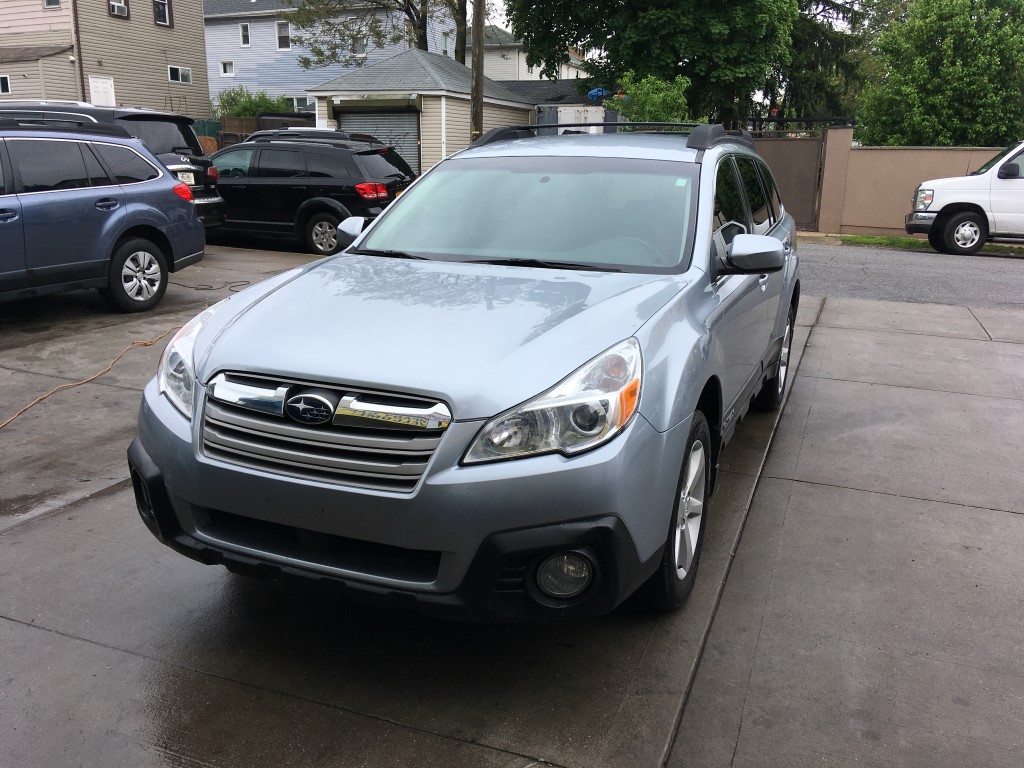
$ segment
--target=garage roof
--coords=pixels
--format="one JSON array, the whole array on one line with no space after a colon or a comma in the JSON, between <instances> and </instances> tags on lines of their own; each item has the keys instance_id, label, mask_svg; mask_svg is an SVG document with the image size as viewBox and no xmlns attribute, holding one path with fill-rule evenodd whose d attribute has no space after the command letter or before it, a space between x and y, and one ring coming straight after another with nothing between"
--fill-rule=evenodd
<instances>
[{"instance_id":1,"label":"garage roof","mask_svg":"<svg viewBox=\"0 0 1024 768\"><path fill-rule=\"evenodd\" d=\"M310 93L330 94L342 92L370 92L374 93L445 92L469 95L471 91L471 69L449 57L416 49L411 49L340 76L309 90ZM533 103L502 85L484 77L484 97L497 100L533 105Z\"/></svg>"}]
</instances>

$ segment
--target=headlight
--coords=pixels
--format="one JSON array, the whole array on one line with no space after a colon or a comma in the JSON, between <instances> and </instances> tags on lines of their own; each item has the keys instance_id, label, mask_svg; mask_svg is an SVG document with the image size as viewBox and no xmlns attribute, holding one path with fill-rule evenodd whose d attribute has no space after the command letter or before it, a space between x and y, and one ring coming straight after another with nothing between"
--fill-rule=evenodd
<instances>
[{"instance_id":1,"label":"headlight","mask_svg":"<svg viewBox=\"0 0 1024 768\"><path fill-rule=\"evenodd\" d=\"M933 201L934 194L932 189L927 189L919 188L915 196L914 209L921 211L927 210Z\"/></svg>"},{"instance_id":2,"label":"headlight","mask_svg":"<svg viewBox=\"0 0 1024 768\"><path fill-rule=\"evenodd\" d=\"M464 463L475 463L555 452L572 455L607 442L626 426L637 410L641 388L642 362L639 343L631 338L616 345L590 361L553 388L530 401L494 418L483 427L466 454Z\"/></svg>"},{"instance_id":3,"label":"headlight","mask_svg":"<svg viewBox=\"0 0 1024 768\"><path fill-rule=\"evenodd\" d=\"M187 418L191 419L195 381L195 371L193 359L194 343L206 322L212 317L224 302L223 301L210 307L190 321L179 330L165 348L158 365L157 378L160 393L168 397L171 403Z\"/></svg>"}]
</instances>

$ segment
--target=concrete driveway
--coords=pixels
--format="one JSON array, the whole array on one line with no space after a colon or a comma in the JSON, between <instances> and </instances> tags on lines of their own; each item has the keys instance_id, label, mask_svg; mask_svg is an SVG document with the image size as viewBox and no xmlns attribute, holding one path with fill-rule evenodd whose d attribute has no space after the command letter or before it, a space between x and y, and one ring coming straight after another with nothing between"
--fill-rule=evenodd
<instances>
[{"instance_id":1,"label":"concrete driveway","mask_svg":"<svg viewBox=\"0 0 1024 768\"><path fill-rule=\"evenodd\" d=\"M562 625L490 626L447 624L355 606L330 589L248 580L185 559L157 544L137 518L124 460L143 383L153 373L163 342L133 350L96 382L56 393L0 433L0 766L577 766L901 764L1016 764L1024 690L1020 665L1024 596L1020 576L1021 457L1024 320L1017 313L803 297L795 347L799 372L769 455L776 419L758 414L746 420L724 455L695 592L682 612L654 617L627 605L607 618ZM0 331L0 422L52 386L91 377L133 340L156 338L237 286L304 262L307 256L215 248L201 266L181 272L157 313L131 318L111 315L86 294L7 305Z\"/></svg>"}]
</instances>

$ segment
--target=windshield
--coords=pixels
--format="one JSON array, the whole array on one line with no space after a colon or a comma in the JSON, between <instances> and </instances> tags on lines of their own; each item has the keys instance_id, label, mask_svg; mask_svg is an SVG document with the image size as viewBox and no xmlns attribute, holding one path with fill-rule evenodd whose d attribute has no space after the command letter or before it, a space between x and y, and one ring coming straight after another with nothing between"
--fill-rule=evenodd
<instances>
[{"instance_id":1,"label":"windshield","mask_svg":"<svg viewBox=\"0 0 1024 768\"><path fill-rule=\"evenodd\" d=\"M1001 161L1014 150L1016 149L1016 145L1014 145L1005 149L992 158L970 175L979 175L985 173Z\"/></svg>"},{"instance_id":2,"label":"windshield","mask_svg":"<svg viewBox=\"0 0 1024 768\"><path fill-rule=\"evenodd\" d=\"M457 158L438 166L389 208L359 249L402 252L441 260L481 261L533 259L641 272L676 272L688 265L695 217L697 165L689 163L618 158L568 157Z\"/></svg>"},{"instance_id":3,"label":"windshield","mask_svg":"<svg viewBox=\"0 0 1024 768\"><path fill-rule=\"evenodd\" d=\"M116 122L143 142L155 155L172 154L181 154L201 157L204 153L191 125L187 122L171 120L138 119L119 117Z\"/></svg>"}]
</instances>

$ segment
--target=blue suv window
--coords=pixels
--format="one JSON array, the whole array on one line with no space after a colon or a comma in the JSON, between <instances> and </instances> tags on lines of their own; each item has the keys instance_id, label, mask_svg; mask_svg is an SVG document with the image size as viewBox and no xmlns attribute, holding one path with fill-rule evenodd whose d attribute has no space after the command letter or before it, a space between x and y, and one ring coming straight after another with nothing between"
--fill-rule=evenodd
<instances>
[{"instance_id":1,"label":"blue suv window","mask_svg":"<svg viewBox=\"0 0 1024 768\"><path fill-rule=\"evenodd\" d=\"M94 144L93 146L113 175L118 184L126 184L137 183L154 179L159 176L159 172L141 157L130 149L122 146L103 144Z\"/></svg>"},{"instance_id":2,"label":"blue suv window","mask_svg":"<svg viewBox=\"0 0 1024 768\"><path fill-rule=\"evenodd\" d=\"M91 179L87 170L80 143L72 141L19 139L8 139L7 144L12 161L20 173L22 190L27 193L85 188L98 184ZM109 183L104 176L103 183Z\"/></svg>"}]
</instances>

